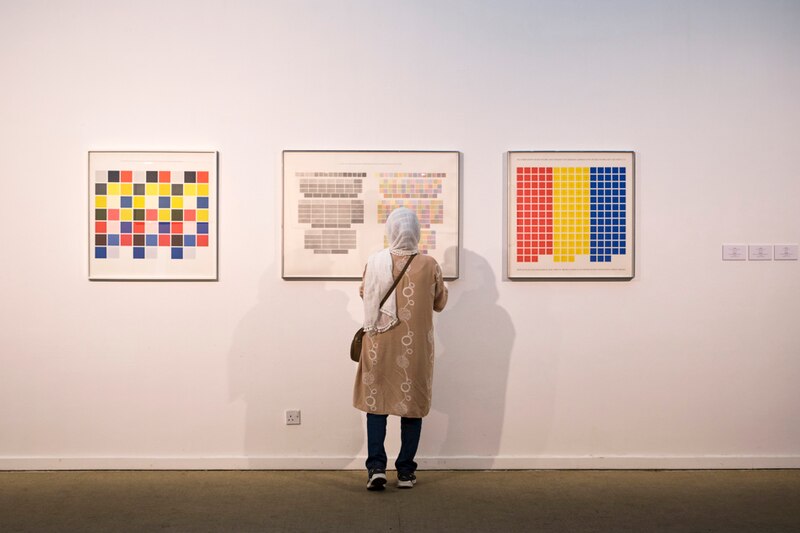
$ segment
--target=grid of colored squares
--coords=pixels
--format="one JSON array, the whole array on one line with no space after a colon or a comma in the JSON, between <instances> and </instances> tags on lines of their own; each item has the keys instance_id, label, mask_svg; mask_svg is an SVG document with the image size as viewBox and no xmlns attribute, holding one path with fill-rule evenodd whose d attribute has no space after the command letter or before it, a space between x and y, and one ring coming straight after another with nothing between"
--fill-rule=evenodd
<instances>
[{"instance_id":1,"label":"grid of colored squares","mask_svg":"<svg viewBox=\"0 0 800 533\"><path fill-rule=\"evenodd\" d=\"M382 179L379 183L379 190L382 195L387 198L437 198L442 192L442 181L439 179L415 179L411 180L393 179Z\"/></svg>"},{"instance_id":2,"label":"grid of colored squares","mask_svg":"<svg viewBox=\"0 0 800 533\"><path fill-rule=\"evenodd\" d=\"M613 255L626 255L626 167L517 167L516 172L516 189L517 193L516 220L517 263L537 263L540 256L551 256L555 263L571 263L579 255L589 257L590 262L611 262Z\"/></svg>"},{"instance_id":3,"label":"grid of colored squares","mask_svg":"<svg viewBox=\"0 0 800 533\"><path fill-rule=\"evenodd\" d=\"M379 178L446 178L446 173L417 172L388 172L386 173L376 173L375 176Z\"/></svg>"},{"instance_id":4,"label":"grid of colored squares","mask_svg":"<svg viewBox=\"0 0 800 533\"><path fill-rule=\"evenodd\" d=\"M295 175L297 177L311 177L334 178L365 178L367 173L361 172L296 172Z\"/></svg>"},{"instance_id":5,"label":"grid of colored squares","mask_svg":"<svg viewBox=\"0 0 800 533\"><path fill-rule=\"evenodd\" d=\"M306 198L318 198L325 197L332 198L355 197L362 192L362 179L314 179L304 178L299 181L299 186L300 192Z\"/></svg>"},{"instance_id":6,"label":"grid of colored squares","mask_svg":"<svg viewBox=\"0 0 800 533\"><path fill-rule=\"evenodd\" d=\"M316 254L347 254L349 250L354 250L356 247L356 230L307 230L304 234L304 249L311 250Z\"/></svg>"},{"instance_id":7,"label":"grid of colored squares","mask_svg":"<svg viewBox=\"0 0 800 533\"><path fill-rule=\"evenodd\" d=\"M311 200L298 200L298 222L302 224L311 224L311 228L350 228L352 224L360 224L364 222L364 200L334 199L315 199Z\"/></svg>"},{"instance_id":8,"label":"grid of colored squares","mask_svg":"<svg viewBox=\"0 0 800 533\"><path fill-rule=\"evenodd\" d=\"M158 257L162 250L168 251L170 259L193 259L196 255L196 247L209 247L209 173L205 171L193 171L177 172L166 170L141 171L119 170L103 170L95 172L94 195L94 258L99 259L112 259L120 257L120 248L130 248L134 259L152 259Z\"/></svg>"},{"instance_id":9,"label":"grid of colored squares","mask_svg":"<svg viewBox=\"0 0 800 533\"><path fill-rule=\"evenodd\" d=\"M392 211L400 207L405 207L414 211L418 217L421 228L429 228L433 224L442 224L444 219L444 205L442 200L391 199L382 201L377 205L378 215L378 223L385 224L388 216Z\"/></svg>"}]
</instances>

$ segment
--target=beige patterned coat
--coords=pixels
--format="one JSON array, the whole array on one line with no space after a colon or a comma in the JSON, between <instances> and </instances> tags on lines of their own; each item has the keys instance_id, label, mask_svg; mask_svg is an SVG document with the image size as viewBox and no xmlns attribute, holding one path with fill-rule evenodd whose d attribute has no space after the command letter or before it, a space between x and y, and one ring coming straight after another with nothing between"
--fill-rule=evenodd
<instances>
[{"instance_id":1,"label":"beige patterned coat","mask_svg":"<svg viewBox=\"0 0 800 533\"><path fill-rule=\"evenodd\" d=\"M434 355L433 311L441 311L446 305L448 293L443 281L441 269L434 258L424 255L417 255L395 289L398 323L390 329L382 333L364 336L362 351L355 382L353 404L357 409L374 414L388 414L416 418L423 417L428 414L431 404ZM409 257L392 255L395 277L399 274ZM363 298L363 280L360 292Z\"/></svg>"}]
</instances>

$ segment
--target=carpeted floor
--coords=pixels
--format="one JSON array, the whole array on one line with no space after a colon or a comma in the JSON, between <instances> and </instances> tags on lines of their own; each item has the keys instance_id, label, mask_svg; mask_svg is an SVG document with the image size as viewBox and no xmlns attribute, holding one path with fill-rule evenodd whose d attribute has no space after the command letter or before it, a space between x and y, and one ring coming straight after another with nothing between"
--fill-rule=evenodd
<instances>
[{"instance_id":1,"label":"carpeted floor","mask_svg":"<svg viewBox=\"0 0 800 533\"><path fill-rule=\"evenodd\" d=\"M800 470L761 471L420 471L417 487L404 491L394 487L394 473L389 471L390 485L381 493L365 491L366 476L363 472L340 471L0 472L0 532L119 532L138 531L199 532L512 532L800 532Z\"/></svg>"}]
</instances>

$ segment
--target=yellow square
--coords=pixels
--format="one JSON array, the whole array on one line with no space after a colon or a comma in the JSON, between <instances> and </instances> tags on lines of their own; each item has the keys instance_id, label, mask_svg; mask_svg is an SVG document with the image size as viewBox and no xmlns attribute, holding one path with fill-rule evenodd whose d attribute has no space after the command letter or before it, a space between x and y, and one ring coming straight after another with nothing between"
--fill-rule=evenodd
<instances>
[{"instance_id":1,"label":"yellow square","mask_svg":"<svg viewBox=\"0 0 800 533\"><path fill-rule=\"evenodd\" d=\"M107 194L110 195L119 196L120 194L120 183L109 183L107 187Z\"/></svg>"},{"instance_id":2,"label":"yellow square","mask_svg":"<svg viewBox=\"0 0 800 533\"><path fill-rule=\"evenodd\" d=\"M171 219L171 210L169 209L159 209L158 212L158 217L159 221L170 221Z\"/></svg>"},{"instance_id":3,"label":"yellow square","mask_svg":"<svg viewBox=\"0 0 800 533\"><path fill-rule=\"evenodd\" d=\"M121 186L121 192L122 196L131 196L133 193L133 187L132 183L122 183Z\"/></svg>"},{"instance_id":4,"label":"yellow square","mask_svg":"<svg viewBox=\"0 0 800 533\"><path fill-rule=\"evenodd\" d=\"M206 222L208 221L208 210L206 209L198 209L196 212L196 219L197 221Z\"/></svg>"},{"instance_id":5,"label":"yellow square","mask_svg":"<svg viewBox=\"0 0 800 533\"><path fill-rule=\"evenodd\" d=\"M149 196L157 196L158 194L158 184L154 183L147 183L146 186L146 195Z\"/></svg>"},{"instance_id":6,"label":"yellow square","mask_svg":"<svg viewBox=\"0 0 800 533\"><path fill-rule=\"evenodd\" d=\"M197 185L195 184L184 184L183 193L184 191L184 196L196 196L197 194Z\"/></svg>"},{"instance_id":7,"label":"yellow square","mask_svg":"<svg viewBox=\"0 0 800 533\"><path fill-rule=\"evenodd\" d=\"M183 197L181 196L173 196L171 200L172 208L175 209L182 209L183 207Z\"/></svg>"},{"instance_id":8,"label":"yellow square","mask_svg":"<svg viewBox=\"0 0 800 533\"><path fill-rule=\"evenodd\" d=\"M133 202L134 208L138 208L141 209L145 208L145 197L143 196L136 196L133 198Z\"/></svg>"},{"instance_id":9,"label":"yellow square","mask_svg":"<svg viewBox=\"0 0 800 533\"><path fill-rule=\"evenodd\" d=\"M159 184L159 195L162 196L170 196L171 194L171 188L170 184L166 183L161 183L163 184Z\"/></svg>"},{"instance_id":10,"label":"yellow square","mask_svg":"<svg viewBox=\"0 0 800 533\"><path fill-rule=\"evenodd\" d=\"M95 199L95 207L98 208L103 208L107 207L107 197L105 196L96 196Z\"/></svg>"},{"instance_id":11,"label":"yellow square","mask_svg":"<svg viewBox=\"0 0 800 533\"><path fill-rule=\"evenodd\" d=\"M197 196L208 196L209 188L208 184L197 184Z\"/></svg>"},{"instance_id":12,"label":"yellow square","mask_svg":"<svg viewBox=\"0 0 800 533\"><path fill-rule=\"evenodd\" d=\"M133 219L133 210L131 209L121 209L120 212L120 220L123 221L132 221Z\"/></svg>"}]
</instances>

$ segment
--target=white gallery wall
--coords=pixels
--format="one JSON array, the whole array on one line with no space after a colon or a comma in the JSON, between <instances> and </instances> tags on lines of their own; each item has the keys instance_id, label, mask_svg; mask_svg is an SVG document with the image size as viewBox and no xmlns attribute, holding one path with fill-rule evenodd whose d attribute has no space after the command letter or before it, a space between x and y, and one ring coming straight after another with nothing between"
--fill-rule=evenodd
<instances>
[{"instance_id":1,"label":"white gallery wall","mask_svg":"<svg viewBox=\"0 0 800 533\"><path fill-rule=\"evenodd\" d=\"M350 406L355 367L347 358L349 339L363 317L357 282L281 280L281 151L285 149L457 150L463 152L461 278L450 283L450 303L437 320L437 354L433 409L424 424L420 463L427 468L800 467L800 264L796 261L722 262L722 243L800 243L800 2L775 0L729 1L86 1L60 2L0 0L0 229L0 469L73 468L361 468L365 454L363 415ZM630 282L512 282L504 279L504 163L507 150L634 150L636 154L636 277ZM215 282L88 282L87 159L88 150L219 150L219 280ZM285 409L301 409L301 426L284 425ZM398 450L396 422L390 432L389 453Z\"/></svg>"}]
</instances>

